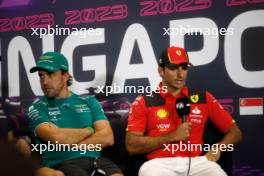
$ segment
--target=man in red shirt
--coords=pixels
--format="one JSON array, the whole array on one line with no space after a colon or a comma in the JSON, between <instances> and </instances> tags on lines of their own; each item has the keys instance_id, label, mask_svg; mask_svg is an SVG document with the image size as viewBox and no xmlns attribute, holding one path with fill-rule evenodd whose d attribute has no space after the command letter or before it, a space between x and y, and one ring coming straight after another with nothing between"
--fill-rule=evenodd
<instances>
[{"instance_id":1,"label":"man in red shirt","mask_svg":"<svg viewBox=\"0 0 264 176\"><path fill-rule=\"evenodd\" d=\"M154 93L151 97L147 96L140 96L133 102L129 116L126 140L126 146L129 153L134 154L146 153L149 160L142 165L139 171L139 176L159 176L163 175L170 176L186 175L199 176L223 176L227 175L223 170L216 162L223 151L229 151L233 150L233 145L238 143L242 138L242 134L232 117L228 114L211 94L207 91L194 91L188 88L185 84L189 68L193 65L189 62L187 53L183 48L177 47L168 47L160 56L159 61L158 72L162 79L158 90L162 90L166 87L167 92L161 91L158 93ZM211 120L218 129L226 135L211 148L209 145L203 144L203 133L207 120ZM180 98L187 98L190 102L190 114L186 116L186 121L177 114L175 106L176 102ZM204 156L200 156L203 151L208 151Z\"/></svg>"}]
</instances>

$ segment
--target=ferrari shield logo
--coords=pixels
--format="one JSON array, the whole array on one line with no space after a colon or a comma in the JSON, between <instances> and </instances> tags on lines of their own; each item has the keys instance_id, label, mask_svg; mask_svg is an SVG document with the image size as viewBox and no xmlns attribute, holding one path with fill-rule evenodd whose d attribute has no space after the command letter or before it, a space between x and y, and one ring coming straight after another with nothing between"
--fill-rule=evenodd
<instances>
[{"instance_id":1,"label":"ferrari shield logo","mask_svg":"<svg viewBox=\"0 0 264 176\"><path fill-rule=\"evenodd\" d=\"M176 54L179 56L181 56L181 51L180 50L176 50Z\"/></svg>"},{"instance_id":2,"label":"ferrari shield logo","mask_svg":"<svg viewBox=\"0 0 264 176\"><path fill-rule=\"evenodd\" d=\"M195 95L190 96L190 99L192 103L197 103L199 100L199 95L197 94Z\"/></svg>"}]
</instances>

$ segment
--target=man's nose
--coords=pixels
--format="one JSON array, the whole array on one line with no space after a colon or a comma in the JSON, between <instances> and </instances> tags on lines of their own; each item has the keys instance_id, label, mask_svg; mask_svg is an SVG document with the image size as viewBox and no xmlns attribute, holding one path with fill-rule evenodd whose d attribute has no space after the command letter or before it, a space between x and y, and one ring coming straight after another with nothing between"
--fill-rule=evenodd
<instances>
[{"instance_id":1,"label":"man's nose","mask_svg":"<svg viewBox=\"0 0 264 176\"><path fill-rule=\"evenodd\" d=\"M48 78L45 74L42 78L42 83L43 85L47 85L49 80L48 79Z\"/></svg>"},{"instance_id":2,"label":"man's nose","mask_svg":"<svg viewBox=\"0 0 264 176\"><path fill-rule=\"evenodd\" d=\"M184 71L180 68L178 68L177 70L176 68L176 73L178 78L183 78Z\"/></svg>"}]
</instances>

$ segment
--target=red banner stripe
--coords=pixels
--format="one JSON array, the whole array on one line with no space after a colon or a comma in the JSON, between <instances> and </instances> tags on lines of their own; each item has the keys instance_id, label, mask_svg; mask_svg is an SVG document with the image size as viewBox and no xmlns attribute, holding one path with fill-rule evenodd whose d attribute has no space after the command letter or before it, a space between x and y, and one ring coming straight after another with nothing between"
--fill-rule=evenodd
<instances>
[{"instance_id":1,"label":"red banner stripe","mask_svg":"<svg viewBox=\"0 0 264 176\"><path fill-rule=\"evenodd\" d=\"M241 98L240 101L240 106L263 106L263 99L261 98Z\"/></svg>"}]
</instances>

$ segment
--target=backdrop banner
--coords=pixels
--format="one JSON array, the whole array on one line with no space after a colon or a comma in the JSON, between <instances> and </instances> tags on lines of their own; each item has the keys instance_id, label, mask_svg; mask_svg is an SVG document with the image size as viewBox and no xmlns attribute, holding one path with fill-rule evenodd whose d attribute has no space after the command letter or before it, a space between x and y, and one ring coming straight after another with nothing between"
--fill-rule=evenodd
<instances>
[{"instance_id":1,"label":"backdrop banner","mask_svg":"<svg viewBox=\"0 0 264 176\"><path fill-rule=\"evenodd\" d=\"M139 94L144 91L148 93L157 86L160 80L157 70L157 64L159 53L165 48L171 45L184 47L188 51L190 60L194 66L189 72L188 85L197 88L206 88L218 99L226 110L230 112L237 122L244 134L243 142L235 149L233 162L235 167L239 167L247 171L252 170L263 171L264 146L263 135L264 120L263 113L264 79L264 0L132 0L117 0L113 1L105 0L96 1L86 0L65 1L50 0L44 1L22 0L0 0L0 47L1 62L0 83L1 87L0 94L3 98L16 97L23 99L42 95L37 73L30 74L29 69L34 65L41 54L48 51L55 51L63 53L68 59L74 83L71 90L79 94L87 94L87 88L94 87L96 92L115 93L125 93L131 102ZM133 85L136 89L130 89Z\"/></svg>"}]
</instances>

